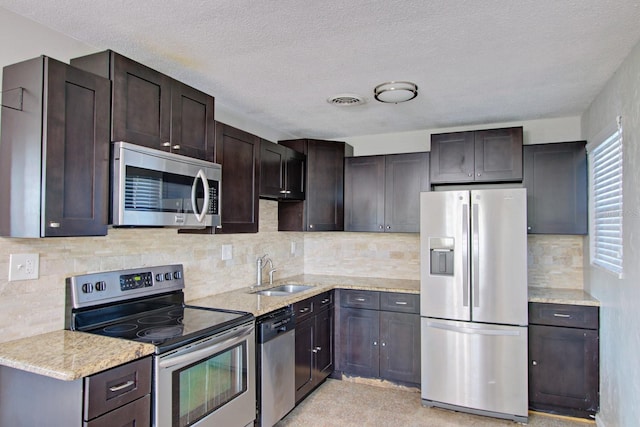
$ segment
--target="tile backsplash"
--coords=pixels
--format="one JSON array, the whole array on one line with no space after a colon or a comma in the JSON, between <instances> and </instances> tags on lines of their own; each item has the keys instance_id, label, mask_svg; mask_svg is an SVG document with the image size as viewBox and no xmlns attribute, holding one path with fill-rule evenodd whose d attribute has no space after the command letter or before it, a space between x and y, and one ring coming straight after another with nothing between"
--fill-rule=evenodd
<instances>
[{"instance_id":1,"label":"tile backsplash","mask_svg":"<svg viewBox=\"0 0 640 427\"><path fill-rule=\"evenodd\" d=\"M247 286L255 281L255 261L257 256L268 253L277 269L274 278L279 279L303 273L420 280L420 258L419 235L414 233L360 233L338 232L302 233L277 231L277 202L261 200L259 234L207 235L178 234L174 229L109 229L108 236L100 237L26 239L0 238L0 342L58 329L64 327L65 277L78 274L174 263L184 263L187 301L214 294ZM583 289L582 261L583 236L532 236L528 236L529 286ZM40 257L40 277L36 280L8 282L9 255L15 253L38 253ZM232 245L232 260L221 260L222 245Z\"/></svg>"}]
</instances>

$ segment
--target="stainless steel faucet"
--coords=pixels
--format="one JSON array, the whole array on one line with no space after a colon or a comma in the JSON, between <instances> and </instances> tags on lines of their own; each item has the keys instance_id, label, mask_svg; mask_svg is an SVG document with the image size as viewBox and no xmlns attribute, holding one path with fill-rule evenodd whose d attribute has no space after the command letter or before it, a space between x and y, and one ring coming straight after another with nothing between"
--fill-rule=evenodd
<instances>
[{"instance_id":1,"label":"stainless steel faucet","mask_svg":"<svg viewBox=\"0 0 640 427\"><path fill-rule=\"evenodd\" d=\"M257 273L256 271L256 283L254 286L262 286L262 271L268 261L270 267L269 276L269 281L271 285L273 281L273 272L277 271L273 267L273 263L271 259L267 258L268 254L265 254L257 259L256 264Z\"/></svg>"}]
</instances>

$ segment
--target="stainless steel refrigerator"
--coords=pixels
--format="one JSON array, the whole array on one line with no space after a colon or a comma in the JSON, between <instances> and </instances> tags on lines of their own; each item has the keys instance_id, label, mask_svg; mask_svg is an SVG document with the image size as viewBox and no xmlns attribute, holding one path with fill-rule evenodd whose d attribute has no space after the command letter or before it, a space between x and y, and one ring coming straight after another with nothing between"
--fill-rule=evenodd
<instances>
[{"instance_id":1,"label":"stainless steel refrigerator","mask_svg":"<svg viewBox=\"0 0 640 427\"><path fill-rule=\"evenodd\" d=\"M421 391L423 405L439 407L525 422L528 416L527 337L528 312L527 281L526 189L502 189L429 192L421 193Z\"/></svg>"}]
</instances>

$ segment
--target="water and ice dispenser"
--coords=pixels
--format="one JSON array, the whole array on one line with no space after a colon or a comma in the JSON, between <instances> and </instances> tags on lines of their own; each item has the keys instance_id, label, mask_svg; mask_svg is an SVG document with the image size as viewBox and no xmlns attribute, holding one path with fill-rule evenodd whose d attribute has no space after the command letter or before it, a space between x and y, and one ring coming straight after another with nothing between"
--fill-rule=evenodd
<instances>
[{"instance_id":1,"label":"water and ice dispenser","mask_svg":"<svg viewBox=\"0 0 640 427\"><path fill-rule=\"evenodd\" d=\"M430 273L433 275L446 275L453 276L454 272L454 238L430 238L429 241L430 263Z\"/></svg>"}]
</instances>

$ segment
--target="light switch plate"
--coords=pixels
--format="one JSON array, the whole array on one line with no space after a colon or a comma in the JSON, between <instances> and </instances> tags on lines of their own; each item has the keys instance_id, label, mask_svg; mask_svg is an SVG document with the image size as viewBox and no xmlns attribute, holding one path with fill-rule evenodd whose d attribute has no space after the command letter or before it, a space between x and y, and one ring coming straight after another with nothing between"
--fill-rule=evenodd
<instances>
[{"instance_id":1,"label":"light switch plate","mask_svg":"<svg viewBox=\"0 0 640 427\"><path fill-rule=\"evenodd\" d=\"M221 256L222 260L231 260L233 257L232 245L230 244L223 244L222 247Z\"/></svg>"},{"instance_id":2,"label":"light switch plate","mask_svg":"<svg viewBox=\"0 0 640 427\"><path fill-rule=\"evenodd\" d=\"M38 279L39 275L39 254L10 254L9 276L8 280L10 281L29 280Z\"/></svg>"}]
</instances>

